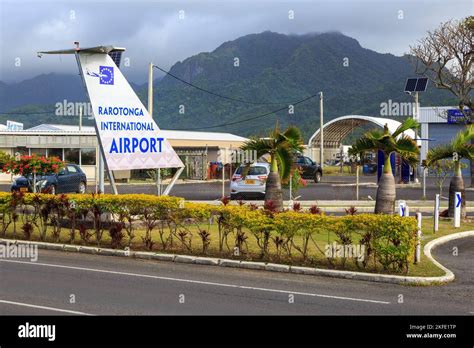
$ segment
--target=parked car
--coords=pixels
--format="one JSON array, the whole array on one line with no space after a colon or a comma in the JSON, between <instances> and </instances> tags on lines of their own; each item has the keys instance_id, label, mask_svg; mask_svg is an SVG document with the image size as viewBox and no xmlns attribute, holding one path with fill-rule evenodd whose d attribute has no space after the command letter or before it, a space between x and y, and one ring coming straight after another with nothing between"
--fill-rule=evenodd
<instances>
[{"instance_id":1,"label":"parked car","mask_svg":"<svg viewBox=\"0 0 474 348\"><path fill-rule=\"evenodd\" d=\"M230 185L231 195L231 199L241 199L246 197L263 198L265 195L266 181L270 172L270 164L263 162L256 162L251 164L246 175L244 177L244 172L245 164L238 167L233 175Z\"/></svg>"},{"instance_id":2,"label":"parked car","mask_svg":"<svg viewBox=\"0 0 474 348\"><path fill-rule=\"evenodd\" d=\"M79 166L74 164L68 164L58 173L37 177L36 181L36 192L51 193L51 194L76 192L77 193L85 193L87 186L87 179L85 174ZM11 191L29 192L33 192L33 180L32 176L26 177L22 176L15 179L11 187Z\"/></svg>"},{"instance_id":3,"label":"parked car","mask_svg":"<svg viewBox=\"0 0 474 348\"><path fill-rule=\"evenodd\" d=\"M316 183L320 183L323 174L321 166L307 156L297 155L299 156L295 156L295 163L298 168L300 168L302 174L300 175L305 179L312 179Z\"/></svg>"}]
</instances>

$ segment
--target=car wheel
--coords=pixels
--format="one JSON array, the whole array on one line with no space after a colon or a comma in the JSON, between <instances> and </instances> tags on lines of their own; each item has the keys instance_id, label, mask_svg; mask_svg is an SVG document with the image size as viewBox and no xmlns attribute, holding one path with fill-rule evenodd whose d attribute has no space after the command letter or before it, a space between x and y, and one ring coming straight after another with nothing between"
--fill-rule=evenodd
<instances>
[{"instance_id":1,"label":"car wheel","mask_svg":"<svg viewBox=\"0 0 474 348\"><path fill-rule=\"evenodd\" d=\"M56 194L56 186L53 184L49 186L48 190L49 192L47 193L54 195Z\"/></svg>"},{"instance_id":2,"label":"car wheel","mask_svg":"<svg viewBox=\"0 0 474 348\"><path fill-rule=\"evenodd\" d=\"M314 178L314 182L316 183L319 183L321 180L321 174L318 170L318 173L317 171Z\"/></svg>"},{"instance_id":3,"label":"car wheel","mask_svg":"<svg viewBox=\"0 0 474 348\"><path fill-rule=\"evenodd\" d=\"M86 184L84 182L80 182L77 193L84 194L86 191Z\"/></svg>"}]
</instances>

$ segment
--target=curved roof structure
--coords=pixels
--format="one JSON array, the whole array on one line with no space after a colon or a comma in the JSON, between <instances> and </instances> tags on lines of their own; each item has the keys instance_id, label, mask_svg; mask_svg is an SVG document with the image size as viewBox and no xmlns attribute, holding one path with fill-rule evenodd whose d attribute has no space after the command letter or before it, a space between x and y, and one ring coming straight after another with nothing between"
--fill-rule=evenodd
<instances>
[{"instance_id":1,"label":"curved roof structure","mask_svg":"<svg viewBox=\"0 0 474 348\"><path fill-rule=\"evenodd\" d=\"M401 125L401 122L395 120L384 118L361 115L348 115L346 116L339 117L328 122L323 126L324 130L323 139L324 143L324 147L339 147L342 140L355 128L359 126L371 123L383 128L386 123L391 134ZM317 147L320 143L320 128L310 137L308 144L309 147ZM415 131L410 130L403 133L415 139Z\"/></svg>"}]
</instances>

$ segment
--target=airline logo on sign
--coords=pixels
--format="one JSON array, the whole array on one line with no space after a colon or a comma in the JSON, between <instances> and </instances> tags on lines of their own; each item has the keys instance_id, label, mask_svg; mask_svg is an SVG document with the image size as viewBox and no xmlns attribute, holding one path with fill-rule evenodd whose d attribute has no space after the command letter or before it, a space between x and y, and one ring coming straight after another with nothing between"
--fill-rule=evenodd
<instances>
[{"instance_id":1,"label":"airline logo on sign","mask_svg":"<svg viewBox=\"0 0 474 348\"><path fill-rule=\"evenodd\" d=\"M145 169L160 168L176 168L184 166L176 153L169 143L161 134L160 130L117 66L108 54L84 52L78 52L79 59L95 120L102 147L109 170Z\"/></svg>"},{"instance_id":2,"label":"airline logo on sign","mask_svg":"<svg viewBox=\"0 0 474 348\"><path fill-rule=\"evenodd\" d=\"M87 75L95 77L99 77L100 84L113 85L114 83L114 68L110 66L100 66L99 69L99 73L92 73L89 71L87 71Z\"/></svg>"}]
</instances>

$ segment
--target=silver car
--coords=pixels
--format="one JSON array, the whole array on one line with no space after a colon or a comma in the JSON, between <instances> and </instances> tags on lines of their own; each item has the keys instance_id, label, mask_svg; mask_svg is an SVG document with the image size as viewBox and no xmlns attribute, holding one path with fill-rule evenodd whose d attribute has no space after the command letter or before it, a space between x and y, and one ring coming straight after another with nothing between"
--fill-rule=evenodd
<instances>
[{"instance_id":1,"label":"silver car","mask_svg":"<svg viewBox=\"0 0 474 348\"><path fill-rule=\"evenodd\" d=\"M265 194L266 184L267 179L270 172L270 164L263 162L257 162L250 165L247 174L243 176L245 165L241 165L235 172L231 180L230 187L231 195L231 199L241 199L250 197L259 198L263 198Z\"/></svg>"}]
</instances>

